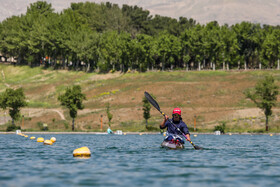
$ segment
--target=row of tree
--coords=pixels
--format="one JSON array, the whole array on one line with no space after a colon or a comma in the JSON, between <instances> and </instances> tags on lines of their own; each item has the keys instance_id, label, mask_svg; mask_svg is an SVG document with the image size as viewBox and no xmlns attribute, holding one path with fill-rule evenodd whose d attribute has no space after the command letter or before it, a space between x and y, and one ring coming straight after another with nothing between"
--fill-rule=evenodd
<instances>
[{"instance_id":1,"label":"row of tree","mask_svg":"<svg viewBox=\"0 0 280 187\"><path fill-rule=\"evenodd\" d=\"M231 26L225 25L220 26L215 20L205 25L198 24L195 20L182 17L177 20L172 18L157 15L152 17L148 11L136 6L123 5L120 9L118 5L107 2L99 4L87 2L83 3L72 3L70 8L64 10L60 13L56 13L50 4L44 1L38 1L28 6L26 14L19 16L13 16L1 22L0 27L0 52L4 58L11 57L16 57L16 64L27 64L31 66L41 65L89 71L98 70L104 72L111 70L120 70L125 72L129 69L144 71L155 69L165 69L183 68L187 70L192 69L210 69L271 68L279 68L280 50L280 27L243 22Z\"/></svg>"}]
</instances>

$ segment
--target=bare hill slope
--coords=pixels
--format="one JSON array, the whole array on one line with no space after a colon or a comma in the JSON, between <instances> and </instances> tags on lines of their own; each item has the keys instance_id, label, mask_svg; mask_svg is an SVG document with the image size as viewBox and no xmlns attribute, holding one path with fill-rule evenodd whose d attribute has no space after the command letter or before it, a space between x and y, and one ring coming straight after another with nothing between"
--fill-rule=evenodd
<instances>
[{"instance_id":1,"label":"bare hill slope","mask_svg":"<svg viewBox=\"0 0 280 187\"><path fill-rule=\"evenodd\" d=\"M242 72L236 71L231 72L215 71L185 72L187 71L163 72L130 73L122 74L118 72L114 73L102 74L78 72L61 70L56 71L46 70L38 67L34 68L22 66L17 67L0 64L3 73L0 77L0 94L7 88L14 88L23 87L26 96L28 100L29 106L21 110L23 115L27 118L24 124L27 129L36 129L39 122L49 124L49 128L53 130L59 129L64 130L70 129L71 121L68 110L60 105L57 97L64 92L66 88L75 84L81 85L82 92L86 94L85 109L78 111L78 116L76 120L77 129L82 130L100 130L100 116L103 115L103 128L108 127L108 121L106 111L106 106L109 102L111 107L110 111L113 115L112 124L112 129L135 130L141 130L145 129L142 106L143 106L142 100L144 96L144 91L147 91L155 96L163 112L170 115L174 107L179 107L182 109L184 121L188 123L190 127L194 126L194 116L198 117L196 123L198 129L212 129L223 121L231 125L235 128L239 126L243 127L264 129L264 115L262 111L255 107L253 103L246 99L243 93L245 89L253 87L257 81L267 74L273 75L280 86L280 76L279 71L246 71ZM280 107L279 102L277 106L273 108L273 117L269 119L274 129L280 129L279 125ZM150 124L157 127L162 119L162 117L156 109L152 108L151 115ZM7 118L4 111L0 109L0 123ZM22 123L21 119L17 124Z\"/></svg>"}]
</instances>

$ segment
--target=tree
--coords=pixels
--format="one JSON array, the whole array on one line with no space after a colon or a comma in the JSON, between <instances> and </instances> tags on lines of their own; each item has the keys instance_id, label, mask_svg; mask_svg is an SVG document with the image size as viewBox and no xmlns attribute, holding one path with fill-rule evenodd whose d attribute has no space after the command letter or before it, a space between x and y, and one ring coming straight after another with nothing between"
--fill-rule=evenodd
<instances>
[{"instance_id":1,"label":"tree","mask_svg":"<svg viewBox=\"0 0 280 187\"><path fill-rule=\"evenodd\" d=\"M153 70L155 63L155 58L157 55L157 44L155 38L151 36L143 34L138 34L136 37L136 43L140 44L139 45L139 49L141 49L142 50L138 50L138 55L140 58L142 65L144 68L143 72L144 71L149 70L150 68Z\"/></svg>"},{"instance_id":2,"label":"tree","mask_svg":"<svg viewBox=\"0 0 280 187\"><path fill-rule=\"evenodd\" d=\"M100 71L103 72L105 72L111 69L114 70L115 70L118 60L119 59L121 54L120 47L120 37L117 32L113 31L107 32L105 32L101 35L99 48L101 57L101 59L99 62L98 66L100 67Z\"/></svg>"},{"instance_id":3,"label":"tree","mask_svg":"<svg viewBox=\"0 0 280 187\"><path fill-rule=\"evenodd\" d=\"M204 58L203 58L205 55L205 51L202 39L203 39L204 35L204 27L199 24L195 25L195 26L185 30L181 35L182 53L183 61L185 65L187 70L189 69L189 65L193 66L190 68L196 68L199 70L201 70L200 64Z\"/></svg>"},{"instance_id":4,"label":"tree","mask_svg":"<svg viewBox=\"0 0 280 187\"><path fill-rule=\"evenodd\" d=\"M81 88L79 85L75 85L71 88L67 88L65 94L59 96L58 99L61 103L62 106L66 106L69 110L70 115L72 119L72 131L74 131L74 127L75 119L77 116L77 111L78 109L82 110L84 108L83 101L84 100L86 100L86 98L85 94L81 93Z\"/></svg>"},{"instance_id":5,"label":"tree","mask_svg":"<svg viewBox=\"0 0 280 187\"><path fill-rule=\"evenodd\" d=\"M229 70L231 64L231 68L235 67L238 63L239 59L238 50L239 50L237 37L235 32L227 26L226 25L221 27L221 37L223 52L222 51L223 65L223 69L225 69Z\"/></svg>"},{"instance_id":6,"label":"tree","mask_svg":"<svg viewBox=\"0 0 280 187\"><path fill-rule=\"evenodd\" d=\"M239 51L239 55L243 57L244 61L244 67L245 71L247 69L247 65L250 65L252 69L255 65L254 64L258 59L258 55L260 51L261 45L263 38L261 31L261 27L260 24L255 24L248 22L241 22L243 23L232 25L233 30L236 34L238 42Z\"/></svg>"},{"instance_id":7,"label":"tree","mask_svg":"<svg viewBox=\"0 0 280 187\"><path fill-rule=\"evenodd\" d=\"M157 41L158 46L159 58L161 59L162 65L162 70L164 71L166 66L169 66L172 70L178 58L178 57L181 50L181 46L179 38L173 35L172 35L165 32L163 33L162 33L158 36Z\"/></svg>"},{"instance_id":8,"label":"tree","mask_svg":"<svg viewBox=\"0 0 280 187\"><path fill-rule=\"evenodd\" d=\"M218 66L221 62L222 50L222 43L220 35L221 35L220 27L216 21L212 21L214 22L209 22L205 27L202 32L204 33L203 36L202 40L203 52L203 60L207 60L210 62L210 66L214 71L216 68L216 63ZM204 65L205 67L205 62Z\"/></svg>"},{"instance_id":9,"label":"tree","mask_svg":"<svg viewBox=\"0 0 280 187\"><path fill-rule=\"evenodd\" d=\"M24 19L25 19L28 26L28 28L26 33L27 37L26 42L26 47L28 47L28 49L27 60L30 65L33 63L38 64L42 58L46 55L45 52L50 46L51 44L50 40L51 36L50 30L49 30L48 26L50 23L50 17L54 15L54 10L51 5L44 1L37 1L29 6L27 9L26 15Z\"/></svg>"},{"instance_id":10,"label":"tree","mask_svg":"<svg viewBox=\"0 0 280 187\"><path fill-rule=\"evenodd\" d=\"M272 76L267 76L262 80L261 80L258 82L253 90L246 90L245 93L246 97L252 100L257 106L258 107L263 110L266 117L266 131L268 131L268 119L272 114L272 107L276 105L278 92L279 87L275 84L274 79Z\"/></svg>"},{"instance_id":11,"label":"tree","mask_svg":"<svg viewBox=\"0 0 280 187\"><path fill-rule=\"evenodd\" d=\"M3 92L0 96L0 108L2 108L4 110L9 109L9 115L11 116L12 120L12 124L15 128L14 120L18 120L20 117L20 108L23 107L27 106L27 102L25 100L25 96L22 88L15 89L7 88L5 92Z\"/></svg>"},{"instance_id":12,"label":"tree","mask_svg":"<svg viewBox=\"0 0 280 187\"><path fill-rule=\"evenodd\" d=\"M142 107L143 111L143 117L145 118L146 122L146 129L148 125L148 120L151 116L150 113L151 105L145 96L144 96L142 100L143 104L143 109Z\"/></svg>"},{"instance_id":13,"label":"tree","mask_svg":"<svg viewBox=\"0 0 280 187\"><path fill-rule=\"evenodd\" d=\"M277 59L279 64L280 53L280 30L278 29L274 29L272 32L267 34L265 39L263 43L262 44L262 48L260 56L261 60L265 63L268 68L276 66L276 63ZM277 65L277 69L279 69L279 65L278 63Z\"/></svg>"},{"instance_id":14,"label":"tree","mask_svg":"<svg viewBox=\"0 0 280 187\"><path fill-rule=\"evenodd\" d=\"M109 127L111 127L111 121L113 117L113 116L110 112L110 103L107 103L106 107L106 111L109 123Z\"/></svg>"}]
</instances>

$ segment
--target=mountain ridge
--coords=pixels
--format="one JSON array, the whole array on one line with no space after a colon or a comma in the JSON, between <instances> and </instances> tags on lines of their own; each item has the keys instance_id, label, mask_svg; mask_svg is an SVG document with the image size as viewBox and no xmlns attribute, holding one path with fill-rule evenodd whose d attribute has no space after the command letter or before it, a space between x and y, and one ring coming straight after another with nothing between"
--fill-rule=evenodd
<instances>
[{"instance_id":1,"label":"mountain ridge","mask_svg":"<svg viewBox=\"0 0 280 187\"><path fill-rule=\"evenodd\" d=\"M121 7L124 3L132 6L136 5L150 11L150 15L158 15L176 18L183 17L195 19L198 23L205 24L212 21L217 21L220 25L227 24L231 25L245 21L256 23L271 25L280 25L280 0L268 0L264 1L260 0L164 0L160 1L156 0L129 0L111 0L110 3L117 4ZM10 1L0 0L2 5L0 8L0 21L12 16L15 15L25 14L28 6L32 3L36 2L36 0L16 0ZM47 0L48 3L51 3L56 12L59 12L70 7L71 2L77 3L78 2L86 2L86 0L59 0L61 1L53 0ZM88 1L97 3L106 2L109 0L87 0Z\"/></svg>"}]
</instances>

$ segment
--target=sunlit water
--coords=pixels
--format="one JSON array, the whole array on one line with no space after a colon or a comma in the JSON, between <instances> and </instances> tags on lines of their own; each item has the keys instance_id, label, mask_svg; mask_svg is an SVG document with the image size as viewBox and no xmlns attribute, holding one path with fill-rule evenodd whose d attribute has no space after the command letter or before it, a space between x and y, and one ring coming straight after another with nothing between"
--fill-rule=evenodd
<instances>
[{"instance_id":1,"label":"sunlit water","mask_svg":"<svg viewBox=\"0 0 280 187\"><path fill-rule=\"evenodd\" d=\"M0 135L0 186L97 186L216 186L279 186L280 182L280 136L258 135L223 135L219 136L211 135L199 135L191 138L195 144L205 148L204 150L194 150L189 143L185 143L185 149L181 150L168 150L159 147L163 139L163 135L57 135L34 135L49 139L53 136L58 140L54 145L45 145L21 136L10 134L8 135ZM72 156L73 150L86 145L92 151L92 156L88 159L77 159Z\"/></svg>"}]
</instances>

